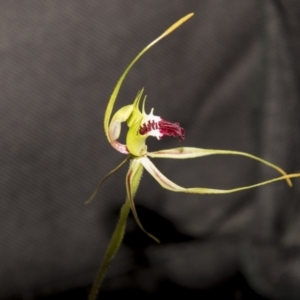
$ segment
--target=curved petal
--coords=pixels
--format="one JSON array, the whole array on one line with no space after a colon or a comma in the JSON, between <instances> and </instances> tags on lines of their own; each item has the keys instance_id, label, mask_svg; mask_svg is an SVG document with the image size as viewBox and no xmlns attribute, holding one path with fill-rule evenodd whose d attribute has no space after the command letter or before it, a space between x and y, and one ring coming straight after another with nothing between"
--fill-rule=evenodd
<instances>
[{"instance_id":1,"label":"curved petal","mask_svg":"<svg viewBox=\"0 0 300 300\"><path fill-rule=\"evenodd\" d=\"M88 204L93 200L102 184L112 175L116 172L128 161L129 157L129 156L124 160L115 168L108 173L98 184L96 188L93 193L88 200L85 201L85 204Z\"/></svg>"},{"instance_id":2,"label":"curved petal","mask_svg":"<svg viewBox=\"0 0 300 300\"><path fill-rule=\"evenodd\" d=\"M109 125L109 136L111 141L116 140L119 138L121 131L121 123L127 121L133 110L134 106L135 105L126 105L117 111L112 118L112 119Z\"/></svg>"},{"instance_id":3,"label":"curved petal","mask_svg":"<svg viewBox=\"0 0 300 300\"><path fill-rule=\"evenodd\" d=\"M143 171L143 167L141 163L141 159L133 159L130 166L129 170L126 176L126 185L127 197L126 201L129 201L133 215L136 221L139 226L143 231L157 242L159 243L159 240L155 237L146 231L142 225L139 219L135 208L134 199Z\"/></svg>"},{"instance_id":4,"label":"curved petal","mask_svg":"<svg viewBox=\"0 0 300 300\"><path fill-rule=\"evenodd\" d=\"M144 48L134 59L125 70L118 81L109 100L105 113L104 120L104 127L105 133L109 142L111 143L111 139L110 138L108 128L109 130L109 123L111 115L114 105L116 99L122 84L126 76L135 63L137 62L142 55L154 45L158 42L176 29L194 15L192 12L179 20L170 27L161 35Z\"/></svg>"},{"instance_id":5,"label":"curved petal","mask_svg":"<svg viewBox=\"0 0 300 300\"><path fill-rule=\"evenodd\" d=\"M142 160L142 164L144 167L162 187L166 189L170 190L174 192L179 192L199 194L226 194L244 190L268 184L273 182L282 180L286 180L290 178L300 177L300 173L290 174L279 177L269 180L252 185L231 189L224 190L218 189L203 188L199 187L191 188L185 188L180 186L176 184L170 180L160 172L150 160L146 156Z\"/></svg>"},{"instance_id":6,"label":"curved petal","mask_svg":"<svg viewBox=\"0 0 300 300\"><path fill-rule=\"evenodd\" d=\"M291 177L288 177L286 172L279 167L271 163L256 156L243 152L227 150L219 150L207 149L188 147L182 147L180 148L168 149L151 152L147 152L147 156L154 158L159 158L182 159L186 159L200 157L204 156L220 154L225 155L235 155L244 156L258 161L276 170L285 177L285 179L290 187L292 186Z\"/></svg>"}]
</instances>

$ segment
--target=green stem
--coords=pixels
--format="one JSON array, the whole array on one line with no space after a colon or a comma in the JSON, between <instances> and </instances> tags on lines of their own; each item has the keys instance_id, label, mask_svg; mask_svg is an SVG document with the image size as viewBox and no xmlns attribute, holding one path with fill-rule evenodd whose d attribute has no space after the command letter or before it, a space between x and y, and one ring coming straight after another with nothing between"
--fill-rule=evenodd
<instances>
[{"instance_id":1,"label":"green stem","mask_svg":"<svg viewBox=\"0 0 300 300\"><path fill-rule=\"evenodd\" d=\"M134 206L131 207L133 200L138 188L142 174L143 168L138 159L132 159L128 173L133 174L129 177L130 181L129 185L131 194L127 192L126 200L121 209L120 216L118 222L111 239L107 249L102 263L92 287L88 300L96 300L97 298L98 292L105 274L107 270L110 263L116 254L120 247L125 233L126 226L126 222L130 211ZM123 163L117 167L118 169Z\"/></svg>"},{"instance_id":2,"label":"green stem","mask_svg":"<svg viewBox=\"0 0 300 300\"><path fill-rule=\"evenodd\" d=\"M88 300L96 300L101 283L107 270L110 263L115 255L119 249L124 236L126 227L126 223L130 210L130 203L127 198L121 209L120 216L116 227L108 247L104 257L103 262L99 270L89 295Z\"/></svg>"}]
</instances>

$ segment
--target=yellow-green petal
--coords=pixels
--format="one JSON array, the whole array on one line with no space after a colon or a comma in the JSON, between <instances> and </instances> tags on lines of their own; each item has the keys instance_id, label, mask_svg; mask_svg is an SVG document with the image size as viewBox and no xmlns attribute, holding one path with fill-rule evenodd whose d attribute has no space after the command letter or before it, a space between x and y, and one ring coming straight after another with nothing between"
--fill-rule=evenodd
<instances>
[{"instance_id":1,"label":"yellow-green petal","mask_svg":"<svg viewBox=\"0 0 300 300\"><path fill-rule=\"evenodd\" d=\"M134 106L132 105L127 105L118 110L114 115L109 125L109 136L112 141L116 140L119 138L121 131L121 124L122 122L126 122L132 113Z\"/></svg>"},{"instance_id":2,"label":"yellow-green petal","mask_svg":"<svg viewBox=\"0 0 300 300\"><path fill-rule=\"evenodd\" d=\"M139 105L143 93L143 89L139 91L134 101L133 106L133 110L130 116L127 121L127 124L129 128L126 137L126 145L128 150L131 155L138 157L143 156L147 151L146 140L147 136L139 134L139 131L143 117L143 114L140 112Z\"/></svg>"},{"instance_id":3,"label":"yellow-green petal","mask_svg":"<svg viewBox=\"0 0 300 300\"><path fill-rule=\"evenodd\" d=\"M201 157L211 155L235 155L244 156L258 161L276 170L285 177L287 173L279 167L269 162L251 154L243 152L227 150L221 150L207 149L188 147L182 147L180 148L168 149L151 152L147 152L147 156L154 158L158 158L181 159L185 159ZM286 177L286 180L289 186L292 186L292 181L291 183L290 177Z\"/></svg>"},{"instance_id":4,"label":"yellow-green petal","mask_svg":"<svg viewBox=\"0 0 300 300\"><path fill-rule=\"evenodd\" d=\"M139 185L140 180L142 176L143 169L143 165L141 163L141 159L139 158L134 158L136 159L132 159L130 167L128 172L126 176L126 184L127 198L129 201L133 215L135 219L135 220L139 226L143 231L157 242L159 243L159 240L145 230L138 217L138 215L135 208L134 199L135 194Z\"/></svg>"},{"instance_id":5,"label":"yellow-green petal","mask_svg":"<svg viewBox=\"0 0 300 300\"><path fill-rule=\"evenodd\" d=\"M189 188L185 188L178 185L170 180L158 170L154 164L146 157L142 161L143 166L162 187L171 191L176 192L180 192L196 194L225 194L232 193L244 190L253 188L271 183L276 181L285 180L292 178L300 177L300 173L289 174L269 180L265 181L255 184L247 186L236 188L224 190L225 189L216 189L197 187Z\"/></svg>"}]
</instances>

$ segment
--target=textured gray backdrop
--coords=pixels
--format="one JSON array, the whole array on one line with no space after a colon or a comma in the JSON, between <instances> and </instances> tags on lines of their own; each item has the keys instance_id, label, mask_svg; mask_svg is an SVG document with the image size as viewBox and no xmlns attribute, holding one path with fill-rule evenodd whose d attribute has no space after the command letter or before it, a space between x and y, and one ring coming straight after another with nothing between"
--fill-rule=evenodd
<instances>
[{"instance_id":1,"label":"textured gray backdrop","mask_svg":"<svg viewBox=\"0 0 300 300\"><path fill-rule=\"evenodd\" d=\"M101 178L124 158L112 149L105 138L103 130L104 110L115 83L127 65L139 51L175 21L189 12L196 12L191 20L156 46L139 61L126 80L117 101L117 107L131 103L140 87L144 87L148 96L147 109L155 107L155 113L168 120L180 122L186 131L186 140L180 144L177 139L167 138L160 142L149 139L149 149L155 149L188 146L246 151L274 162L289 172L300 172L300 114L299 97L300 75L300 1L240 0L186 1L182 0L164 1L154 0L25 1L15 0L0 3L0 286L0 299L32 299L80 288L87 292L99 266L118 216L118 211L125 198L125 168L105 183L94 202L87 206L83 204ZM147 229L163 241L158 246L140 231L130 218L124 244L110 268L103 285L105 295L121 290L142 291L152 296L166 286L197 291L215 289L240 274L255 293L271 299L300 299L300 179L294 181L293 190L281 182L257 189L224 196L204 196L176 194L162 189L149 175L145 173L136 200L141 220ZM215 156L188 161L156 160L155 164L170 178L181 185L226 188L250 184L278 175L262 165L244 158ZM238 288L232 297L247 297Z\"/></svg>"}]
</instances>

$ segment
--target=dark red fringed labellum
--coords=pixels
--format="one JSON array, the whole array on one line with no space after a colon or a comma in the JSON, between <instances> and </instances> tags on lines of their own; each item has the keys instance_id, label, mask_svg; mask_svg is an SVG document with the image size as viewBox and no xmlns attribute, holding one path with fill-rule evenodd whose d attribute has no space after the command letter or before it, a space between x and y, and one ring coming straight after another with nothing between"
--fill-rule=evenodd
<instances>
[{"instance_id":1,"label":"dark red fringed labellum","mask_svg":"<svg viewBox=\"0 0 300 300\"><path fill-rule=\"evenodd\" d=\"M143 124L140 128L139 133L142 135L146 134L153 130L158 130L162 135L162 137L166 136L170 136L179 137L179 141L183 141L185 137L185 131L182 127L181 128L179 123L172 123L162 119L161 120L157 122L153 120L149 120L148 122Z\"/></svg>"}]
</instances>

